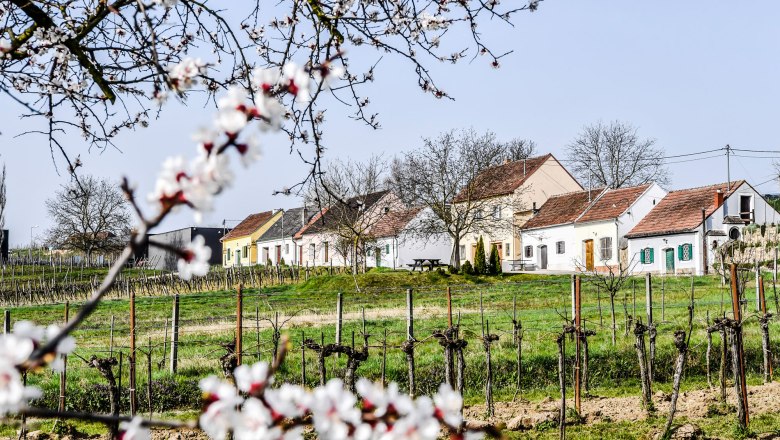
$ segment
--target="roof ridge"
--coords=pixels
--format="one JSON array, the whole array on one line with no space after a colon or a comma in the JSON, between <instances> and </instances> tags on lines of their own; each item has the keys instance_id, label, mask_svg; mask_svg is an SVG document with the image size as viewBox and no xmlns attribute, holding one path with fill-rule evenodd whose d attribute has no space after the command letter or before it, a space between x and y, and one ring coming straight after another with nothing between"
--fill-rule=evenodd
<instances>
[{"instance_id":1,"label":"roof ridge","mask_svg":"<svg viewBox=\"0 0 780 440\"><path fill-rule=\"evenodd\" d=\"M724 182L713 184L687 188L683 188L669 191L669 193L688 191L692 191L704 189L708 188L712 188L731 184L732 190L742 184L748 182L744 179L737 179L739 180L734 180L730 182Z\"/></svg>"}]
</instances>

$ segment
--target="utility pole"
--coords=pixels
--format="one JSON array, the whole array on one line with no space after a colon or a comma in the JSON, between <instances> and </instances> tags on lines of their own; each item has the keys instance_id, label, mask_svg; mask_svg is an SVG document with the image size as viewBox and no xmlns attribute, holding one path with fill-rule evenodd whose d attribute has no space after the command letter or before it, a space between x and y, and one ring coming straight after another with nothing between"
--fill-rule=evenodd
<instances>
[{"instance_id":1,"label":"utility pole","mask_svg":"<svg viewBox=\"0 0 780 440\"><path fill-rule=\"evenodd\" d=\"M725 147L726 152L727 164L727 181L728 179L727 190L730 191L731 189L730 168L730 154L731 148L729 144L728 143Z\"/></svg>"}]
</instances>

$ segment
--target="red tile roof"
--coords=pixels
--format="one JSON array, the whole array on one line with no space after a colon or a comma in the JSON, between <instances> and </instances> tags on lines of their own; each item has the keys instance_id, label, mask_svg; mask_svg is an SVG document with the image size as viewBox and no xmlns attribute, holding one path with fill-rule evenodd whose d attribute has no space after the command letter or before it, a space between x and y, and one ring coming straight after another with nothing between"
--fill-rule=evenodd
<instances>
[{"instance_id":1,"label":"red tile roof","mask_svg":"<svg viewBox=\"0 0 780 440\"><path fill-rule=\"evenodd\" d=\"M323 210L321 214L316 216L303 228L296 234L296 238L307 234L312 234L326 231L339 226L339 222L350 221L357 221L361 215L361 212L367 212L390 191L384 190L360 196L352 197L346 201L346 204L338 204Z\"/></svg>"},{"instance_id":2,"label":"red tile roof","mask_svg":"<svg viewBox=\"0 0 780 440\"><path fill-rule=\"evenodd\" d=\"M746 181L743 180L732 182L730 193L728 189L728 184L724 183L702 187L670 191L625 237L638 237L660 235L687 232L699 226L702 220L702 208L708 218L718 208L715 204L715 195L718 190L722 191L724 200Z\"/></svg>"},{"instance_id":3,"label":"red tile roof","mask_svg":"<svg viewBox=\"0 0 780 440\"><path fill-rule=\"evenodd\" d=\"M391 211L386 214L371 228L370 235L376 238L395 236L402 232L409 222L417 216L417 214L423 209L420 207L405 210L395 211Z\"/></svg>"},{"instance_id":4,"label":"red tile roof","mask_svg":"<svg viewBox=\"0 0 780 440\"><path fill-rule=\"evenodd\" d=\"M528 220L522 227L522 229L533 229L565 224L574 222L587 208L590 204L604 189L592 189L589 197L589 191L579 191L562 194L550 197L533 217Z\"/></svg>"},{"instance_id":5,"label":"red tile roof","mask_svg":"<svg viewBox=\"0 0 780 440\"><path fill-rule=\"evenodd\" d=\"M536 171L549 159L555 160L551 153L542 156L509 162L489 168L483 171L476 176L468 187L463 189L453 200L455 203L504 195L512 193L519 187Z\"/></svg>"},{"instance_id":6,"label":"red tile roof","mask_svg":"<svg viewBox=\"0 0 780 440\"><path fill-rule=\"evenodd\" d=\"M600 221L618 218L621 215L652 185L646 184L638 186L613 189L608 190L598 198L584 214L577 221L577 223L582 223L594 221Z\"/></svg>"},{"instance_id":7,"label":"red tile roof","mask_svg":"<svg viewBox=\"0 0 780 440\"><path fill-rule=\"evenodd\" d=\"M239 237L250 235L273 217L273 211L268 211L264 212L249 215L227 234L221 238L222 241Z\"/></svg>"}]
</instances>

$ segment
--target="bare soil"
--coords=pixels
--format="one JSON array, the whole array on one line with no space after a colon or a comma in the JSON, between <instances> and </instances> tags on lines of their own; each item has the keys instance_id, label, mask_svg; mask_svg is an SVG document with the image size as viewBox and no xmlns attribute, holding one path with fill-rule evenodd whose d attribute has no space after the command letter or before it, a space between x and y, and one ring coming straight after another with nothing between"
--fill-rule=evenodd
<instances>
[{"instance_id":1,"label":"bare soil","mask_svg":"<svg viewBox=\"0 0 780 440\"><path fill-rule=\"evenodd\" d=\"M560 399L547 399L541 402L527 402L519 400L514 402L495 402L495 416L487 419L485 405L475 405L465 408L464 415L469 420L506 426L510 430L530 429L543 422L556 421L560 405ZM647 413L642 407L639 395L628 397L594 397L582 398L582 415L587 423L631 421L641 420L647 417ZM678 399L676 417L684 416L692 420L704 418L711 407L717 407L719 403L719 388L688 391L680 394ZM780 382L748 387L749 413L754 414L770 413L780 411ZM658 415L668 415L670 395L657 391L652 399ZM736 405L735 391L731 386L727 391L727 404ZM573 401L567 401L567 405L573 407Z\"/></svg>"}]
</instances>

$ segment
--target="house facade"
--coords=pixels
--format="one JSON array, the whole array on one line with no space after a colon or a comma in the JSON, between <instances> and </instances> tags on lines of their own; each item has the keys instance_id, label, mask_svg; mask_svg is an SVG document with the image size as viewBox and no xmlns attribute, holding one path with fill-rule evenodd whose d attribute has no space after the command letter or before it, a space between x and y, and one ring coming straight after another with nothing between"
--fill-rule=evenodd
<instances>
[{"instance_id":1,"label":"house facade","mask_svg":"<svg viewBox=\"0 0 780 440\"><path fill-rule=\"evenodd\" d=\"M367 257L366 252L370 239L369 230L386 215L390 212L403 209L400 199L390 191L385 190L348 199L345 204L334 205L324 209L312 218L307 225L295 234L301 265L318 266L350 266L356 256L361 264ZM354 231L358 231L363 236L359 239L355 250L352 236L356 235Z\"/></svg>"},{"instance_id":2,"label":"house facade","mask_svg":"<svg viewBox=\"0 0 780 440\"><path fill-rule=\"evenodd\" d=\"M222 245L220 239L228 233L230 229L211 227L188 227L171 231L152 234L148 234L148 240L152 242L160 243L178 248L182 248L191 243L196 236L203 236L205 242L205 246L211 249L211 256L209 260L209 265L216 265L221 264ZM151 245L147 247L145 267L160 270L176 271L179 257L177 255L159 247Z\"/></svg>"},{"instance_id":3,"label":"house facade","mask_svg":"<svg viewBox=\"0 0 780 440\"><path fill-rule=\"evenodd\" d=\"M259 258L256 241L261 236L278 220L282 217L282 210L276 212L268 211L249 215L221 239L222 243L222 261L223 267L243 266L259 264L265 264L265 261L260 261Z\"/></svg>"},{"instance_id":4,"label":"house facade","mask_svg":"<svg viewBox=\"0 0 780 440\"><path fill-rule=\"evenodd\" d=\"M600 189L579 191L551 197L531 219L522 227L523 259L539 269L570 271L590 271L605 272L618 267L629 267L626 234L650 212L668 193L656 183L637 186L614 189Z\"/></svg>"},{"instance_id":5,"label":"house facade","mask_svg":"<svg viewBox=\"0 0 780 440\"><path fill-rule=\"evenodd\" d=\"M371 230L371 242L367 250L366 262L368 267L382 267L396 269L411 269L415 258L439 259L442 264L450 264L452 247L449 235L444 233L425 238L419 237L415 232L424 218L435 216L430 208L412 208L393 211L386 214Z\"/></svg>"},{"instance_id":6,"label":"house facade","mask_svg":"<svg viewBox=\"0 0 780 440\"><path fill-rule=\"evenodd\" d=\"M318 211L313 208L299 207L282 211L282 216L276 221L257 239L256 244L259 254L259 261L276 265L282 264L293 265L300 265L302 260L298 248L298 240L294 237L301 229L307 225L312 218Z\"/></svg>"},{"instance_id":7,"label":"house facade","mask_svg":"<svg viewBox=\"0 0 780 440\"><path fill-rule=\"evenodd\" d=\"M476 222L478 226L461 240L459 249L461 264L467 260L473 263L476 246L481 235L488 253L494 244L498 248L504 270L508 270L506 260L518 260L523 258L521 250L523 246L520 228L550 197L584 189L553 155L548 154L543 156L508 162L488 169L479 174L453 201L455 211L468 212L487 220Z\"/></svg>"},{"instance_id":8,"label":"house facade","mask_svg":"<svg viewBox=\"0 0 780 440\"><path fill-rule=\"evenodd\" d=\"M729 240L739 240L744 227L751 224L770 224L780 222L780 214L745 180L708 186L672 191L641 221L627 234L629 255L635 273L682 274L690 273L700 275L710 270L716 261L714 250Z\"/></svg>"}]
</instances>

